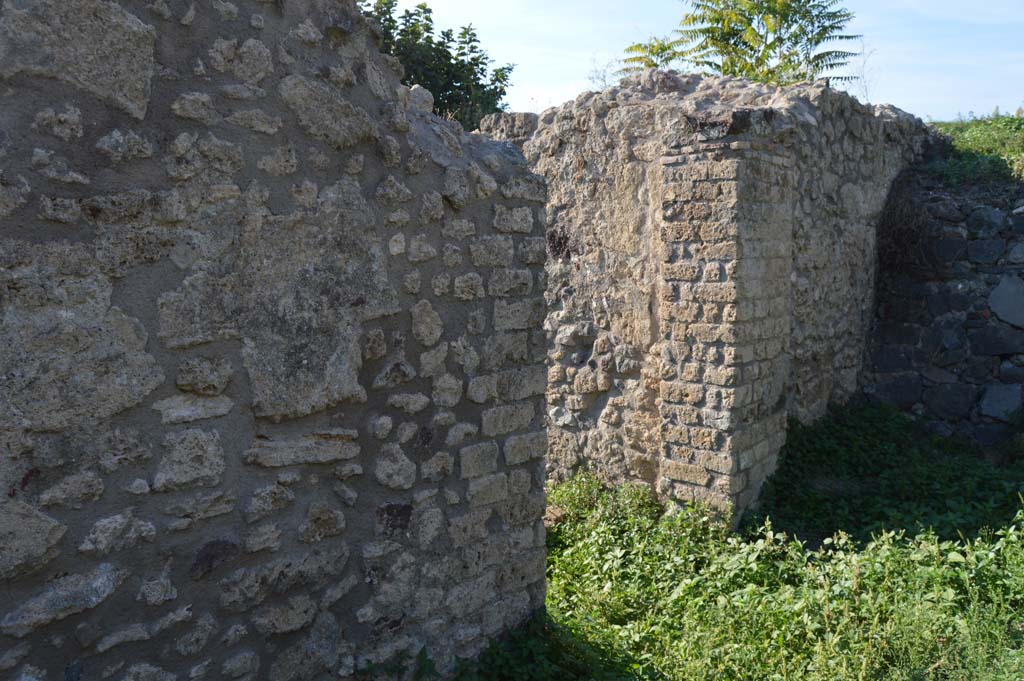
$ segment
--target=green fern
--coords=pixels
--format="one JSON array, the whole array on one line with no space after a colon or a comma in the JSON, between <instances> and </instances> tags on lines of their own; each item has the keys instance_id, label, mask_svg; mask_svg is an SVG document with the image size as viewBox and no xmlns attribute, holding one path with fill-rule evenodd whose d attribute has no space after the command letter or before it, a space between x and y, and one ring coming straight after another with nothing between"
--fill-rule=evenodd
<instances>
[{"instance_id":1,"label":"green fern","mask_svg":"<svg viewBox=\"0 0 1024 681\"><path fill-rule=\"evenodd\" d=\"M854 14L839 6L840 0L690 0L690 11L685 14L673 36L635 44L627 48L624 72L640 71L649 68L662 68L679 63L686 64L704 73L740 77L776 84L784 84L815 79L845 66L858 53L839 49L822 49L833 44L855 40L861 36L842 33ZM848 76L838 76L837 80L853 80Z\"/></svg>"},{"instance_id":2,"label":"green fern","mask_svg":"<svg viewBox=\"0 0 1024 681\"><path fill-rule=\"evenodd\" d=\"M623 73L635 72L653 68L663 69L669 66L678 59L678 41L665 40L653 37L647 43L638 43L631 45L625 49L626 56L623 60Z\"/></svg>"}]
</instances>

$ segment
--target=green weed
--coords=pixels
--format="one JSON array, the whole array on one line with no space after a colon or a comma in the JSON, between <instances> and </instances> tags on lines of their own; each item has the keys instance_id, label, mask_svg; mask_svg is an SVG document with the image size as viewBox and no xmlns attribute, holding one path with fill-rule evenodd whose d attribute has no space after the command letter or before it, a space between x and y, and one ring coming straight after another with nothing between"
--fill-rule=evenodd
<instances>
[{"instance_id":1,"label":"green weed","mask_svg":"<svg viewBox=\"0 0 1024 681\"><path fill-rule=\"evenodd\" d=\"M946 184L959 184L969 182L973 184L1000 183L1024 180L1024 116L994 116L931 124L946 137L948 144L932 159L923 165L922 172Z\"/></svg>"},{"instance_id":2,"label":"green weed","mask_svg":"<svg viewBox=\"0 0 1024 681\"><path fill-rule=\"evenodd\" d=\"M810 428L791 422L777 473L764 485L759 510L748 515L746 526L754 529L770 517L776 527L813 544L841 530L862 542L885 530L904 530L912 534L931 529L943 540L975 535L987 528L1000 528L1011 521L1020 506L1020 496L1024 491L1024 457L1004 467L991 464L970 443L936 437L918 428L908 416L890 407L864 404L838 411Z\"/></svg>"},{"instance_id":3,"label":"green weed","mask_svg":"<svg viewBox=\"0 0 1024 681\"><path fill-rule=\"evenodd\" d=\"M962 454L955 445L923 437L906 418L883 408L859 407L833 415L812 428L794 427L779 474L769 490L761 515L748 521L743 533L733 534L711 513L699 507L666 511L643 486L608 489L586 474L550 491L549 502L562 511L562 521L549 532L547 615L491 649L463 681L519 679L573 681L622 679L721 680L1007 680L1024 678L1024 514L1014 496L1021 477ZM817 536L837 529L813 548L778 528L786 524ZM801 486L827 475L833 480L816 488L819 495L800 496Z\"/></svg>"}]
</instances>

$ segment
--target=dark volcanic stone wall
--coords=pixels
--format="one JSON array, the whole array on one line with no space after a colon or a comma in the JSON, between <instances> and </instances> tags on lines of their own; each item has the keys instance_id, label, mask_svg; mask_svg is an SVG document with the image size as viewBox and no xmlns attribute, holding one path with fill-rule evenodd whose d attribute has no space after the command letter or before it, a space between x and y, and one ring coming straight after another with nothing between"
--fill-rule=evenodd
<instances>
[{"instance_id":1,"label":"dark volcanic stone wall","mask_svg":"<svg viewBox=\"0 0 1024 681\"><path fill-rule=\"evenodd\" d=\"M378 55L375 35L349 0L123 0L5 0L0 7L0 589L0 677L24 679L347 679L361 668L426 653L445 671L542 605L544 587L543 452L543 182L529 173L519 154L433 116L429 92L399 85L395 63Z\"/></svg>"},{"instance_id":2,"label":"dark volcanic stone wall","mask_svg":"<svg viewBox=\"0 0 1024 681\"><path fill-rule=\"evenodd\" d=\"M938 434L960 436L996 446L1009 435L1012 416L1021 408L1024 379L1024 189L1019 187L985 191L970 187L951 188L911 175L891 208L899 221L890 228L910 233L892 245L900 250L891 266L881 270L875 328L871 344L872 373L869 391L882 400L915 412Z\"/></svg>"}]
</instances>

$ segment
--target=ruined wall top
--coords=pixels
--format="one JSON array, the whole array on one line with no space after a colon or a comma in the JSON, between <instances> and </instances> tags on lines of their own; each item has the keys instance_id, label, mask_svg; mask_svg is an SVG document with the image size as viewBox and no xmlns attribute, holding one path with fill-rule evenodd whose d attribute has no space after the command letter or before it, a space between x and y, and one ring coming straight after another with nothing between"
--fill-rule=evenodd
<instances>
[{"instance_id":1,"label":"ruined wall top","mask_svg":"<svg viewBox=\"0 0 1024 681\"><path fill-rule=\"evenodd\" d=\"M821 82L777 87L736 79L646 71L601 92L589 92L539 115L535 133L523 144L524 155L548 183L548 330L553 342L549 387L549 475L558 479L585 465L611 480L642 479L667 497L741 509L754 499L783 442L787 414L810 420L856 391L863 366L874 287L875 255L874 228L893 177L920 153L930 135L919 119L892 108L867 106ZM523 127L515 121L492 120L486 125L495 135Z\"/></svg>"},{"instance_id":2,"label":"ruined wall top","mask_svg":"<svg viewBox=\"0 0 1024 681\"><path fill-rule=\"evenodd\" d=\"M606 118L614 108L633 107L674 112L686 125L664 130L666 144L685 144L689 135L697 134L704 140L747 133L769 138L802 125L815 126L828 123L830 117L854 114L873 117L886 126L888 134L894 143L901 143L897 138L926 137L931 134L917 117L890 105L864 105L846 93L833 89L824 81L783 86L775 86L732 77L705 76L653 69L623 78L618 85L599 91L587 91L560 106L547 109L539 115L534 145L542 144L546 128L557 134L557 121L588 114L595 118ZM517 120L525 114L495 114L495 120L487 121L486 132L499 139L505 139L504 130L511 129L520 137L524 126Z\"/></svg>"}]
</instances>

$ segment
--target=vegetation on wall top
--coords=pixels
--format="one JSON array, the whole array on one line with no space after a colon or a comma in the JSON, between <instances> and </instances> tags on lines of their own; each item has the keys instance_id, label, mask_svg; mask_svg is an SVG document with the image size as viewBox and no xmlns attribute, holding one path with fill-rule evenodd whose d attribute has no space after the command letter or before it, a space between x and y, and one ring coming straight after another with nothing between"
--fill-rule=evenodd
<instances>
[{"instance_id":1,"label":"vegetation on wall top","mask_svg":"<svg viewBox=\"0 0 1024 681\"><path fill-rule=\"evenodd\" d=\"M947 148L927 165L924 170L937 179L955 184L967 181L974 183L1015 181L1024 183L1024 115L1001 115L995 112L992 116L964 118L956 121L931 123L933 127L943 134L949 143Z\"/></svg>"},{"instance_id":2,"label":"vegetation on wall top","mask_svg":"<svg viewBox=\"0 0 1024 681\"><path fill-rule=\"evenodd\" d=\"M398 15L397 0L362 0L362 8L365 15L377 21L382 33L381 50L397 58L404 67L403 83L410 85L419 84L434 95L435 110L438 114L459 121L466 130L475 130L483 116L504 110L503 102L514 66L509 64L490 70L491 59L483 48L472 25L463 26L456 34L451 28L436 32L432 10L425 2Z\"/></svg>"}]
</instances>

